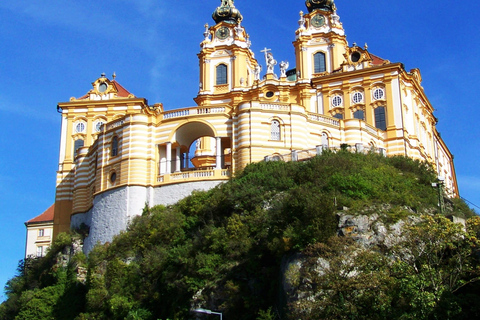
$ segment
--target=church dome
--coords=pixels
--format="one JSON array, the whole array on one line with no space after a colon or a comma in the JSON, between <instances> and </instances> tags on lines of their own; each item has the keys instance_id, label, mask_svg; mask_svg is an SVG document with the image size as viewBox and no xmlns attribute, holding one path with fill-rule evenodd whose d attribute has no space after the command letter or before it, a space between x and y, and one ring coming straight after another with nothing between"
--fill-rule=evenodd
<instances>
[{"instance_id":1,"label":"church dome","mask_svg":"<svg viewBox=\"0 0 480 320\"><path fill-rule=\"evenodd\" d=\"M309 12L311 12L317 9L327 10L332 12L336 9L335 8L334 0L306 0L306 5Z\"/></svg>"},{"instance_id":2,"label":"church dome","mask_svg":"<svg viewBox=\"0 0 480 320\"><path fill-rule=\"evenodd\" d=\"M233 24L237 24L241 22L243 18L239 10L235 8L233 0L222 0L220 7L217 8L213 14L212 17L217 24L223 21Z\"/></svg>"}]
</instances>

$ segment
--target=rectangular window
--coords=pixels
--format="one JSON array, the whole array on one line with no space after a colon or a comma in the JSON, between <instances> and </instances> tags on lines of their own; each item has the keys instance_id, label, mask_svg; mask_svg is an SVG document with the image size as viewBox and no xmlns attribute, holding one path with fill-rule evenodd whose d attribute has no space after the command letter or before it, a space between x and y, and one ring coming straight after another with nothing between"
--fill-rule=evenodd
<instances>
[{"instance_id":1,"label":"rectangular window","mask_svg":"<svg viewBox=\"0 0 480 320\"><path fill-rule=\"evenodd\" d=\"M44 253L44 247L42 246L38 246L37 249L37 257L43 257Z\"/></svg>"},{"instance_id":2,"label":"rectangular window","mask_svg":"<svg viewBox=\"0 0 480 320\"><path fill-rule=\"evenodd\" d=\"M382 107L377 107L374 112L375 118L375 124L376 128L385 131L386 129L386 122L385 111L385 107L381 106Z\"/></svg>"},{"instance_id":3,"label":"rectangular window","mask_svg":"<svg viewBox=\"0 0 480 320\"><path fill-rule=\"evenodd\" d=\"M74 145L74 158L76 157L78 149L83 147L84 145L84 140L82 139L77 139L79 140L75 140Z\"/></svg>"},{"instance_id":4,"label":"rectangular window","mask_svg":"<svg viewBox=\"0 0 480 320\"><path fill-rule=\"evenodd\" d=\"M216 85L228 84L227 83L227 67L225 64L221 64L216 67Z\"/></svg>"},{"instance_id":5,"label":"rectangular window","mask_svg":"<svg viewBox=\"0 0 480 320\"><path fill-rule=\"evenodd\" d=\"M43 237L45 234L44 233L44 229L39 229L38 231L38 235L39 237Z\"/></svg>"},{"instance_id":6,"label":"rectangular window","mask_svg":"<svg viewBox=\"0 0 480 320\"><path fill-rule=\"evenodd\" d=\"M282 140L281 139L280 127L280 123L278 121L274 120L271 124L271 140L278 141Z\"/></svg>"},{"instance_id":7,"label":"rectangular window","mask_svg":"<svg viewBox=\"0 0 480 320\"><path fill-rule=\"evenodd\" d=\"M118 147L119 143L118 138L116 135L115 138L114 136L112 140L111 153L112 157L117 156L118 154Z\"/></svg>"},{"instance_id":8,"label":"rectangular window","mask_svg":"<svg viewBox=\"0 0 480 320\"><path fill-rule=\"evenodd\" d=\"M324 72L326 71L325 54L321 52L317 52L319 53L314 54L314 73L319 73Z\"/></svg>"},{"instance_id":9,"label":"rectangular window","mask_svg":"<svg viewBox=\"0 0 480 320\"><path fill-rule=\"evenodd\" d=\"M355 119L365 120L364 119L364 111L362 110L358 110L354 112L353 115Z\"/></svg>"}]
</instances>

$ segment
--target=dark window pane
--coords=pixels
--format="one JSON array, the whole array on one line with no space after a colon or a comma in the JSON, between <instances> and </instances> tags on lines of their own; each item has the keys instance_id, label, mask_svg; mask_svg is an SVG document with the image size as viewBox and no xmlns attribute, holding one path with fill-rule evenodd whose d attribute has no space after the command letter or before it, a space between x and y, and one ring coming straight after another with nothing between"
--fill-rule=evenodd
<instances>
[{"instance_id":1,"label":"dark window pane","mask_svg":"<svg viewBox=\"0 0 480 320\"><path fill-rule=\"evenodd\" d=\"M359 110L355 111L353 115L355 119L365 120L364 119L364 111L362 110Z\"/></svg>"},{"instance_id":2,"label":"dark window pane","mask_svg":"<svg viewBox=\"0 0 480 320\"><path fill-rule=\"evenodd\" d=\"M325 54L321 52L314 54L314 73L319 73L324 72L326 71Z\"/></svg>"},{"instance_id":3,"label":"dark window pane","mask_svg":"<svg viewBox=\"0 0 480 320\"><path fill-rule=\"evenodd\" d=\"M385 107L381 106L383 107L377 107L374 112L375 116L375 124L376 128L377 128L384 131L386 130L386 122L385 111Z\"/></svg>"},{"instance_id":4,"label":"dark window pane","mask_svg":"<svg viewBox=\"0 0 480 320\"><path fill-rule=\"evenodd\" d=\"M74 146L74 156L75 158L77 154L77 150L82 147L84 146L84 140L80 139L76 140L75 139Z\"/></svg>"},{"instance_id":5,"label":"dark window pane","mask_svg":"<svg viewBox=\"0 0 480 320\"><path fill-rule=\"evenodd\" d=\"M114 137L112 140L112 148L111 152L112 156L117 156L118 154L118 137Z\"/></svg>"},{"instance_id":6,"label":"dark window pane","mask_svg":"<svg viewBox=\"0 0 480 320\"><path fill-rule=\"evenodd\" d=\"M337 113L332 117L342 120L343 118L343 114L339 113Z\"/></svg>"},{"instance_id":7,"label":"dark window pane","mask_svg":"<svg viewBox=\"0 0 480 320\"><path fill-rule=\"evenodd\" d=\"M216 84L218 85L227 84L227 66L223 64L220 65L216 67Z\"/></svg>"}]
</instances>

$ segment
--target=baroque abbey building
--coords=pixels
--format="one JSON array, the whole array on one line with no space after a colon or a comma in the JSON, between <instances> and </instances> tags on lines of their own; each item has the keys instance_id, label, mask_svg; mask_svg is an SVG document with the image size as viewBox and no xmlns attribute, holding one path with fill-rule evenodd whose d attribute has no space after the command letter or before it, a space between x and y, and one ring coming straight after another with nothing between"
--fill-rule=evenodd
<instances>
[{"instance_id":1,"label":"baroque abbey building","mask_svg":"<svg viewBox=\"0 0 480 320\"><path fill-rule=\"evenodd\" d=\"M331 149L347 148L354 152L377 152L389 156L402 155L431 163L440 177L444 177L445 189L450 196L459 196L452 155L437 131L433 109L421 85L422 78L418 69L407 71L401 63L392 63L369 52L367 48L349 45L333 0L306 0L306 13L301 12L297 30L291 30L296 59L295 66L289 66L287 62L277 61L267 48L261 52L261 59L257 59L250 48L251 40L241 23L242 15L231 0L223 0L213 14L214 26L205 26L199 57L200 84L195 107L175 110L164 110L162 104L148 105L146 99L135 96L117 82L115 78L109 79L103 75L93 83L93 88L85 95L57 105L62 118L60 151L54 219L54 235L85 223L91 228L84 249L88 251L98 242L106 242L126 228L132 217L139 215L145 205L172 204L196 190L207 190L229 179L234 172L253 162L268 160L301 160Z\"/></svg>"}]
</instances>

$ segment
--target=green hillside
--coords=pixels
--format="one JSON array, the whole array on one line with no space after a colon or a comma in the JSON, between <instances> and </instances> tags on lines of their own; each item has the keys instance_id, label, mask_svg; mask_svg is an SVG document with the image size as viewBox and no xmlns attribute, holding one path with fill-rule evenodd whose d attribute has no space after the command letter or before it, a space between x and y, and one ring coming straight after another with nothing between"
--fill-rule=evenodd
<instances>
[{"instance_id":1,"label":"green hillside","mask_svg":"<svg viewBox=\"0 0 480 320\"><path fill-rule=\"evenodd\" d=\"M87 229L60 235L45 258L28 260L21 263L17 275L6 286L8 300L0 306L0 319L145 319L215 319L215 317L196 314L190 311L199 307L222 312L225 319L480 319L479 255L477 237L480 231L480 219L459 199L445 199L446 211L442 216L438 211L438 190L431 186L437 177L429 166L403 157L386 158L376 154L365 155L342 151L337 153L327 153L306 162L264 162L250 165L229 182L207 192L198 192L170 207L145 207L143 214L133 220L128 230L115 238L112 243L98 246L86 257L75 249ZM452 215L467 219L466 229L446 218ZM366 221L367 233L363 233L361 225L347 224L355 219ZM347 221L343 230L339 226L339 221Z\"/></svg>"}]
</instances>

